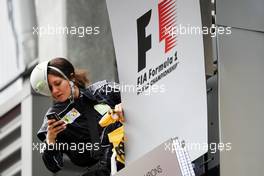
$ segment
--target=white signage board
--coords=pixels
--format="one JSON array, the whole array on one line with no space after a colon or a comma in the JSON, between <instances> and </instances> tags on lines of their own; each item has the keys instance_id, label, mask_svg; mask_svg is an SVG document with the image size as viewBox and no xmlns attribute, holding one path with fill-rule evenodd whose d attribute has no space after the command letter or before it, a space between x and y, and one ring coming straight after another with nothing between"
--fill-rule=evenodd
<instances>
[{"instance_id":1,"label":"white signage board","mask_svg":"<svg viewBox=\"0 0 264 176\"><path fill-rule=\"evenodd\" d=\"M200 5L198 0L175 0L153 1L131 0L107 0L107 4L117 61L118 70L123 106L126 117L125 131L128 139L126 143L126 160L127 164L142 156L153 148L172 136L178 136L183 139L188 143L207 143L207 119L206 88L204 59L202 34L191 34L189 27L201 27ZM206 148L193 149L189 149L191 159L194 160L206 152ZM183 33L175 35L177 31Z\"/></svg>"},{"instance_id":2,"label":"white signage board","mask_svg":"<svg viewBox=\"0 0 264 176\"><path fill-rule=\"evenodd\" d=\"M187 165L188 163L182 161L177 158L176 149L176 147L174 147L174 143L172 139L170 139L156 147L156 148L152 150L140 158L130 164L113 176L116 176L153 176L155 175L160 176L179 176L186 175L190 176L194 175L194 173L190 171L185 172L181 164L183 164Z\"/></svg>"}]
</instances>

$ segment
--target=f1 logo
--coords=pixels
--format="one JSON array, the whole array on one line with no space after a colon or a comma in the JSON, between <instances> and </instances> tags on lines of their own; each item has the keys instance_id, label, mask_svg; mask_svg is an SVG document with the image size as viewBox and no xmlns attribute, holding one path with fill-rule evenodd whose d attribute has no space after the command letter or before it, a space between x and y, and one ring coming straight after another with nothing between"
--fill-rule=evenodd
<instances>
[{"instance_id":1,"label":"f1 logo","mask_svg":"<svg viewBox=\"0 0 264 176\"><path fill-rule=\"evenodd\" d=\"M164 41L165 45L165 49L164 52L166 53L176 46L176 36L171 36L167 29L171 29L176 26L176 0L161 0L158 5L159 29L159 42ZM150 10L137 19L138 45L138 73L146 67L146 52L151 49L152 45L151 35L150 33L147 37L146 34L146 27L147 27L149 23L151 18L152 10Z\"/></svg>"},{"instance_id":2,"label":"f1 logo","mask_svg":"<svg viewBox=\"0 0 264 176\"><path fill-rule=\"evenodd\" d=\"M146 67L146 53L150 48L151 50L151 35L146 36L146 28L149 23L151 18L151 14L152 10L149 10L149 11L139 18L138 17L137 22L138 40L138 72L139 72Z\"/></svg>"}]
</instances>

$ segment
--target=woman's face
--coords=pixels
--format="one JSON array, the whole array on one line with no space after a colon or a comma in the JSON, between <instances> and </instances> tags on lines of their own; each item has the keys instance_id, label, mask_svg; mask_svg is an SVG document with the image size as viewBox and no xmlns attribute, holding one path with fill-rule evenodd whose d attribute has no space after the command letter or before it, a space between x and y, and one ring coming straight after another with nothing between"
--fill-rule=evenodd
<instances>
[{"instance_id":1,"label":"woman's face","mask_svg":"<svg viewBox=\"0 0 264 176\"><path fill-rule=\"evenodd\" d=\"M71 91L69 81L62 78L61 77L50 74L48 74L48 79L49 85L51 92L52 96L55 100L59 102L63 102L67 100L67 98L71 95Z\"/></svg>"}]
</instances>

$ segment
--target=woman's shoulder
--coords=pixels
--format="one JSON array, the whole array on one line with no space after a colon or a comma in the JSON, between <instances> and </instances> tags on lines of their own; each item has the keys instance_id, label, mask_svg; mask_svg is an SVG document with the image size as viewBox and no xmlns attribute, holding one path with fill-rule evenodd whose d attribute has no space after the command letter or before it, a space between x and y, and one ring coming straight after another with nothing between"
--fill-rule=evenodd
<instances>
[{"instance_id":1,"label":"woman's shoulder","mask_svg":"<svg viewBox=\"0 0 264 176\"><path fill-rule=\"evenodd\" d=\"M101 80L103 81L99 81L94 83L90 85L86 88L86 91L88 91L93 94L100 93L104 93L116 91L119 91L119 84L115 82L106 80Z\"/></svg>"},{"instance_id":2,"label":"woman's shoulder","mask_svg":"<svg viewBox=\"0 0 264 176\"><path fill-rule=\"evenodd\" d=\"M87 87L87 89L94 93L99 90L101 89L109 86L114 87L116 84L117 86L117 83L105 80L101 80L103 81L99 81L92 84Z\"/></svg>"},{"instance_id":3,"label":"woman's shoulder","mask_svg":"<svg viewBox=\"0 0 264 176\"><path fill-rule=\"evenodd\" d=\"M121 100L120 97L120 93L119 84L117 83L105 80L101 81L99 81L95 83L92 84L85 89L84 94L91 99L101 103L101 102L109 104L112 108L112 105L114 108L115 104L119 104Z\"/></svg>"}]
</instances>

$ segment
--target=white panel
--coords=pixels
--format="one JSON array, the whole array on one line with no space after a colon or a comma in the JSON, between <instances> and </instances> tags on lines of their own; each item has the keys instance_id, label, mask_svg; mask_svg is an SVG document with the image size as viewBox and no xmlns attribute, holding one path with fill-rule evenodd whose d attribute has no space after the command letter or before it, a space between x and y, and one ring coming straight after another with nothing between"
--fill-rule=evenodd
<instances>
[{"instance_id":1,"label":"white panel","mask_svg":"<svg viewBox=\"0 0 264 176\"><path fill-rule=\"evenodd\" d=\"M14 28L14 24L12 22L12 15L11 11L8 11L7 4L7 2L13 2L11 1L7 1L1 0L0 3L0 42L0 88L6 84L11 80L17 76L23 69L20 62L17 53L18 55L18 46L16 46L16 40L15 36L16 32L12 26L12 24Z\"/></svg>"},{"instance_id":2,"label":"white panel","mask_svg":"<svg viewBox=\"0 0 264 176\"><path fill-rule=\"evenodd\" d=\"M23 140L21 153L22 167L22 176L32 176L32 121L33 115L32 102L32 95L28 95L22 102L21 107L22 121L21 136ZM30 89L29 81L28 80L25 84L25 89Z\"/></svg>"},{"instance_id":3,"label":"white panel","mask_svg":"<svg viewBox=\"0 0 264 176\"><path fill-rule=\"evenodd\" d=\"M264 31L264 1L262 0L217 0L216 3L216 10L217 24L227 26L236 27L246 29L250 29L258 31Z\"/></svg>"},{"instance_id":4,"label":"white panel","mask_svg":"<svg viewBox=\"0 0 264 176\"><path fill-rule=\"evenodd\" d=\"M23 81L21 77L20 79L15 82L10 86L6 89L0 93L0 116L4 115L6 112L10 110L21 102L24 98L26 96L30 94L30 88L26 89L22 89L22 83Z\"/></svg>"},{"instance_id":5,"label":"white panel","mask_svg":"<svg viewBox=\"0 0 264 176\"><path fill-rule=\"evenodd\" d=\"M220 124L220 140L225 143L232 142L232 150L229 152L221 152L220 156L221 176L239 176L260 175L264 175L263 165L264 161L264 152L263 148L264 144L263 135L263 128L264 120L263 115L264 103L264 76L263 78L264 72L264 34L256 32L234 29L230 36L221 35L218 42L219 50L219 102Z\"/></svg>"},{"instance_id":6,"label":"white panel","mask_svg":"<svg viewBox=\"0 0 264 176\"><path fill-rule=\"evenodd\" d=\"M28 64L37 57L36 47L37 43L36 36L33 36L32 31L32 26L36 24L34 4L34 0L24 0L26 1L15 0L9 1L1 0L0 3L0 41L1 39L0 48L0 88L1 88L24 71L26 63Z\"/></svg>"},{"instance_id":7,"label":"white panel","mask_svg":"<svg viewBox=\"0 0 264 176\"><path fill-rule=\"evenodd\" d=\"M154 149L150 151L146 154L130 164L128 166L117 173L114 176L150 176L194 176L194 174L193 170L188 169L191 164L187 153L183 154L183 149L179 147L180 145L180 141L173 139L171 139L164 142L158 146ZM173 153L171 150L171 149L173 145L175 150Z\"/></svg>"},{"instance_id":8,"label":"white panel","mask_svg":"<svg viewBox=\"0 0 264 176\"><path fill-rule=\"evenodd\" d=\"M13 15L14 19L15 27L18 37L19 56L19 60L26 66L32 62L37 56L37 36L33 34L32 30L33 26L36 26L37 22L36 23L35 1L36 0L22 0L24 1L18 0L12 0L13 8Z\"/></svg>"},{"instance_id":9,"label":"white panel","mask_svg":"<svg viewBox=\"0 0 264 176\"><path fill-rule=\"evenodd\" d=\"M119 77L123 86L122 93L122 101L127 121L125 122L126 133L128 140L126 144L126 161L128 164L138 158L164 141L171 137L177 136L185 140L189 143L203 144L207 143L207 113L206 98L205 75L203 45L202 35L196 34L187 34L177 35L177 45L168 52L164 51L165 42L159 40L159 26L158 1L149 1L109 0L107 2L116 53ZM177 26L190 26L201 27L201 21L199 1L187 0L176 0L176 17L174 18ZM152 10L149 24L146 27L146 36L151 35L151 49L146 52L146 67L138 73L138 42L137 19L149 11ZM153 77L157 78L163 72L178 63L177 68L158 81L154 86L160 86L158 92L148 92L150 88L145 92L139 95L134 91L128 89L124 90L124 86L137 86L138 78L145 73L148 75L147 81L143 85L150 83ZM173 57L172 64L158 73L156 76L149 77L149 70L154 68L166 61L168 57ZM197 148L190 150L191 159L193 160L204 154L207 150L203 147ZM178 55L178 60L174 58L176 50ZM169 3L175 1L165 1ZM165 87L163 92L161 87ZM124 8L127 10L124 14Z\"/></svg>"}]
</instances>

